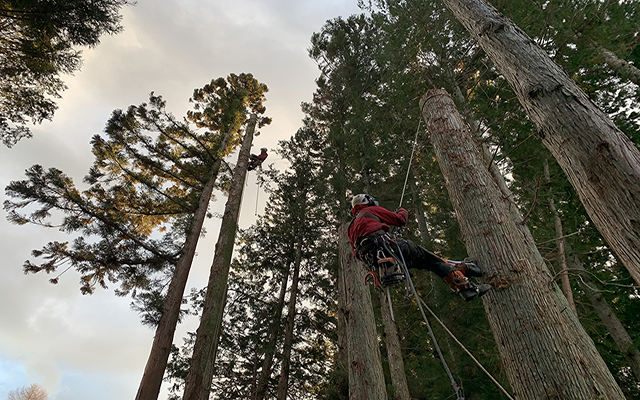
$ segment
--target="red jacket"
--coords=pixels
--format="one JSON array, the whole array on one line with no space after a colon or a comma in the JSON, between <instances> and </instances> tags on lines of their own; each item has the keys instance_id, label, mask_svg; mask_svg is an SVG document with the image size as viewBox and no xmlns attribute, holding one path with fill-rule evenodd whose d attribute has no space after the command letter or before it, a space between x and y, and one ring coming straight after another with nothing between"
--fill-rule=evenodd
<instances>
[{"instance_id":1,"label":"red jacket","mask_svg":"<svg viewBox=\"0 0 640 400\"><path fill-rule=\"evenodd\" d=\"M261 162L263 162L268 156L267 152L259 154L260 155L251 154L251 157L260 161Z\"/></svg>"},{"instance_id":2,"label":"red jacket","mask_svg":"<svg viewBox=\"0 0 640 400\"><path fill-rule=\"evenodd\" d=\"M357 239L379 230L390 231L390 225L395 226L401 226L405 225L408 217L408 213L405 209L401 208L396 212L392 212L381 206L357 205L352 210L352 215L356 216L360 212L374 215L378 217L381 223L372 218L366 217L355 218L349 226L348 233L350 243L355 254L355 244Z\"/></svg>"}]
</instances>

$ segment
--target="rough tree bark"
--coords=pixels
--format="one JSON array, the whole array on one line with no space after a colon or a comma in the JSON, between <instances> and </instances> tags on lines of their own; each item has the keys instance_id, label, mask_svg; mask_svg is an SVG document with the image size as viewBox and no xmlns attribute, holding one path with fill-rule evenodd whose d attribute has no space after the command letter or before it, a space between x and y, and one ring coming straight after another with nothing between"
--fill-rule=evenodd
<instances>
[{"instance_id":1,"label":"rough tree bark","mask_svg":"<svg viewBox=\"0 0 640 400\"><path fill-rule=\"evenodd\" d=\"M549 193L547 197L549 208L553 216L555 229L558 258L560 271L559 272L561 279L563 293L567 299L572 310L576 313L576 309L572 290L568 272L565 248L565 240L563 233L562 223L555 205L555 201L552 195ZM551 185L551 180L549 171L548 160L545 159L543 166L545 179L550 189Z\"/></svg>"},{"instance_id":2,"label":"rough tree bark","mask_svg":"<svg viewBox=\"0 0 640 400\"><path fill-rule=\"evenodd\" d=\"M388 301L384 292L378 292L382 320L384 328L384 338L387 350L387 359L389 364L390 376L393 387L393 400L410 400L410 396L402 354L401 347L396 324L392 319Z\"/></svg>"},{"instance_id":3,"label":"rough tree bark","mask_svg":"<svg viewBox=\"0 0 640 400\"><path fill-rule=\"evenodd\" d=\"M150 353L135 400L156 400L158 397L167 363L173 341L175 331L179 318L180 309L191 266L195 255L197 245L222 160L222 155L225 151L232 132L228 131L225 135L221 144L218 160L214 163L209 179L203 188L197 208L194 214L190 231L185 241L182 253L176 264L175 269L168 288L163 308L163 312L156 330Z\"/></svg>"},{"instance_id":4,"label":"rough tree bark","mask_svg":"<svg viewBox=\"0 0 640 400\"><path fill-rule=\"evenodd\" d=\"M513 88L520 102L535 125L543 141L560 165L578 194L590 217L619 260L629 271L634 280L640 284L640 218L640 152L635 146L542 49L512 22L484 0L442 0L478 42Z\"/></svg>"},{"instance_id":5,"label":"rough tree bark","mask_svg":"<svg viewBox=\"0 0 640 400\"><path fill-rule=\"evenodd\" d=\"M339 245L340 267L343 271L341 275L344 280L345 294L344 312L347 336L349 383L349 400L387 400L384 376L378 344L371 299L368 286L364 284L364 276L366 272L364 265L355 258L352 252L348 241L347 230L348 224L342 224L339 229Z\"/></svg>"},{"instance_id":6,"label":"rough tree bark","mask_svg":"<svg viewBox=\"0 0 640 400\"><path fill-rule=\"evenodd\" d=\"M224 306L226 301L228 276L234 246L243 191L253 137L258 116L254 114L249 119L234 172L215 250L208 283L200 324L197 330L192 359L186 380L183 400L208 400L213 374L214 363L220 334Z\"/></svg>"},{"instance_id":7,"label":"rough tree bark","mask_svg":"<svg viewBox=\"0 0 640 400\"><path fill-rule=\"evenodd\" d=\"M574 313L570 311L566 298L555 284L529 232L513 218L509 200L505 198L483 162L483 158L448 93L443 90L430 90L422 99L420 104L431 138L465 241L469 255L478 260L485 271L486 280L495 288L483 297L486 312L502 357L505 370L517 399L561 398L566 399L624 399L623 394Z\"/></svg>"}]
</instances>

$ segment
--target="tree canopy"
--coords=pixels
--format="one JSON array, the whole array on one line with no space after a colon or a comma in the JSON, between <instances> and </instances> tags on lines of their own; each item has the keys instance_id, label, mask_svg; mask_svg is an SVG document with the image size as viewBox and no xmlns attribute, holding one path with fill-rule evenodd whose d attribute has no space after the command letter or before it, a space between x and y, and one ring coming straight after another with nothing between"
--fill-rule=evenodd
<instances>
[{"instance_id":1,"label":"tree canopy","mask_svg":"<svg viewBox=\"0 0 640 400\"><path fill-rule=\"evenodd\" d=\"M27 123L39 124L46 119L52 119L57 106L55 101L66 88L61 75L70 74L79 69L82 63L80 46L97 46L102 35L107 34L117 34L122 30L120 10L123 6L134 3L128 0L1 0L0 5L0 138L6 146L11 147L22 138L32 136Z\"/></svg>"}]
</instances>

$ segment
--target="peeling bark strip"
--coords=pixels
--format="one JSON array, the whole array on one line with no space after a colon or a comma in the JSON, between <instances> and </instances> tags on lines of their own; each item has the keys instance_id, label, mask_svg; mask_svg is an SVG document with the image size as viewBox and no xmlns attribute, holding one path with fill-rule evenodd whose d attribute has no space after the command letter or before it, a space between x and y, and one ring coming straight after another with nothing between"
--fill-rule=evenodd
<instances>
[{"instance_id":1,"label":"peeling bark strip","mask_svg":"<svg viewBox=\"0 0 640 400\"><path fill-rule=\"evenodd\" d=\"M463 234L469 255L478 260L485 271L487 280L495 288L482 298L515 398L519 400L557 398L565 400L603 399L624 399L623 394L560 290L551 280L551 275L536 247L532 236L526 227L517 223L523 217L515 215L487 168L470 132L464 123L451 98L445 90L429 90L420 103L442 173Z\"/></svg>"},{"instance_id":2,"label":"peeling bark strip","mask_svg":"<svg viewBox=\"0 0 640 400\"><path fill-rule=\"evenodd\" d=\"M512 22L484 0L442 0L478 42L513 88L529 117L536 126L545 144L562 168L578 194L590 217L619 260L629 271L636 283L640 284L640 181L640 151L558 66L523 32Z\"/></svg>"},{"instance_id":3,"label":"peeling bark strip","mask_svg":"<svg viewBox=\"0 0 640 400\"><path fill-rule=\"evenodd\" d=\"M369 287L364 284L365 270L363 264L354 257L349 244L347 234L348 224L343 224L339 229L339 246L340 266L345 287L345 313L348 355L349 387L349 400L387 400L386 388L379 349Z\"/></svg>"},{"instance_id":4,"label":"peeling bark strip","mask_svg":"<svg viewBox=\"0 0 640 400\"><path fill-rule=\"evenodd\" d=\"M238 157L238 162L234 171L228 198L225 209L212 264L200 324L197 331L190 368L187 376L183 400L208 400L213 374L213 368L219 340L224 306L226 302L228 277L235 239L242 195L254 132L257 120L257 116L253 113L248 122L246 131Z\"/></svg>"}]
</instances>

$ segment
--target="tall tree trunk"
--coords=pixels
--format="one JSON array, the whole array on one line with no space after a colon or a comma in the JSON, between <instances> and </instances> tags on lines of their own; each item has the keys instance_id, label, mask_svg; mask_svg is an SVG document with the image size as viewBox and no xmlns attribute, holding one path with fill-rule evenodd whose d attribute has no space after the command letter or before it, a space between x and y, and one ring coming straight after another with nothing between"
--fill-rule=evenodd
<instances>
[{"instance_id":1,"label":"tall tree trunk","mask_svg":"<svg viewBox=\"0 0 640 400\"><path fill-rule=\"evenodd\" d=\"M422 241L422 245L428 249L433 250L433 245L426 221L424 210L422 203L416 183L415 175L412 174L411 178L409 183L413 198L413 204L416 211L416 215L420 232L420 236ZM428 275L432 277L433 273Z\"/></svg>"},{"instance_id":2,"label":"tall tree trunk","mask_svg":"<svg viewBox=\"0 0 640 400\"><path fill-rule=\"evenodd\" d=\"M572 290L567 267L565 247L565 241L563 232L562 223L557 210L555 206L555 202L553 197L550 192L547 197L549 208L553 216L555 229L557 251L560 271L559 274L561 278L562 290L570 306L575 313L576 309ZM545 178L550 190L551 186L551 180L549 171L548 160L545 159L543 165Z\"/></svg>"},{"instance_id":3,"label":"tall tree trunk","mask_svg":"<svg viewBox=\"0 0 640 400\"><path fill-rule=\"evenodd\" d=\"M340 268L343 269L342 276L344 280L345 294L345 301L344 308L347 336L349 379L349 400L387 400L384 376L378 344L369 288L364 284L365 266L355 258L350 247L347 234L348 224L342 224L339 229L339 244Z\"/></svg>"},{"instance_id":4,"label":"tall tree trunk","mask_svg":"<svg viewBox=\"0 0 640 400\"><path fill-rule=\"evenodd\" d=\"M384 292L378 292L382 320L384 328L384 338L387 350L387 357L389 365L391 382L394 390L393 400L409 400L410 397L399 338L396 324L391 317L391 312L389 308L389 302Z\"/></svg>"},{"instance_id":5,"label":"tall tree trunk","mask_svg":"<svg viewBox=\"0 0 640 400\"><path fill-rule=\"evenodd\" d=\"M296 305L299 286L299 275L302 256L302 247L303 241L300 236L297 243L293 274L285 327L285 333L283 347L283 353L280 376L277 391L277 400L286 400L288 389L289 376L290 370L291 352L293 345L293 336L295 324L296 309Z\"/></svg>"},{"instance_id":6,"label":"tall tree trunk","mask_svg":"<svg viewBox=\"0 0 640 400\"><path fill-rule=\"evenodd\" d=\"M338 302L337 303L337 340L336 344L337 348L336 361L338 370L345 373L345 378L348 370L348 344L347 337L346 308L346 293L344 272L343 268L339 267L337 273Z\"/></svg>"},{"instance_id":7,"label":"tall tree trunk","mask_svg":"<svg viewBox=\"0 0 640 400\"><path fill-rule=\"evenodd\" d=\"M249 120L234 172L216 246L208 283L200 324L197 330L192 359L186 380L183 400L208 400L213 374L214 363L221 329L224 305L226 301L228 276L236 234L243 190L253 137L257 120L257 115L253 114Z\"/></svg>"},{"instance_id":8,"label":"tall tree trunk","mask_svg":"<svg viewBox=\"0 0 640 400\"><path fill-rule=\"evenodd\" d=\"M590 217L619 260L629 271L635 282L640 283L640 217L640 151L558 66L523 32L512 22L484 0L442 0L478 42L511 85L529 117L536 126L543 141L560 165L578 194Z\"/></svg>"},{"instance_id":9,"label":"tall tree trunk","mask_svg":"<svg viewBox=\"0 0 640 400\"><path fill-rule=\"evenodd\" d=\"M618 74L624 79L627 79L637 85L640 85L640 70L632 64L625 60L618 58L615 53L601 46L599 49L607 64Z\"/></svg>"},{"instance_id":10,"label":"tall tree trunk","mask_svg":"<svg viewBox=\"0 0 640 400\"><path fill-rule=\"evenodd\" d=\"M574 313L570 311L566 298L554 283L530 233L511 216L513 212L487 168L469 131L446 91L440 89L429 91L422 99L420 104L443 175L470 255L479 261L485 272L486 279L495 288L483 297L485 309L501 354L505 370L514 391L514 397L520 399L560 398L565 399L624 399L623 394Z\"/></svg>"},{"instance_id":11,"label":"tall tree trunk","mask_svg":"<svg viewBox=\"0 0 640 400\"><path fill-rule=\"evenodd\" d=\"M632 370L636 379L640 380L640 352L634 343L627 331L605 299L592 281L587 273L583 273L578 280L580 286L586 294L599 317L616 344L620 353L624 356ZM570 267L584 272L584 267L576 254L569 256Z\"/></svg>"},{"instance_id":12,"label":"tall tree trunk","mask_svg":"<svg viewBox=\"0 0 640 400\"><path fill-rule=\"evenodd\" d=\"M257 385L257 387L254 398L256 400L263 400L265 396L269 379L271 375L271 370L275 354L279 330L281 326L282 311L284 307L289 274L288 269L284 274L278 298L278 302L273 320L274 321L270 332L263 362Z\"/></svg>"},{"instance_id":13,"label":"tall tree trunk","mask_svg":"<svg viewBox=\"0 0 640 400\"><path fill-rule=\"evenodd\" d=\"M225 135L221 144L219 157L213 165L209 179L203 188L196 211L195 211L190 231L185 241L182 254L178 260L168 288L163 307L163 312L156 330L150 353L135 400L156 400L158 397L171 348L178 320L183 297L189 274L204 221L221 164L223 155L227 147L232 132L228 131Z\"/></svg>"}]
</instances>

